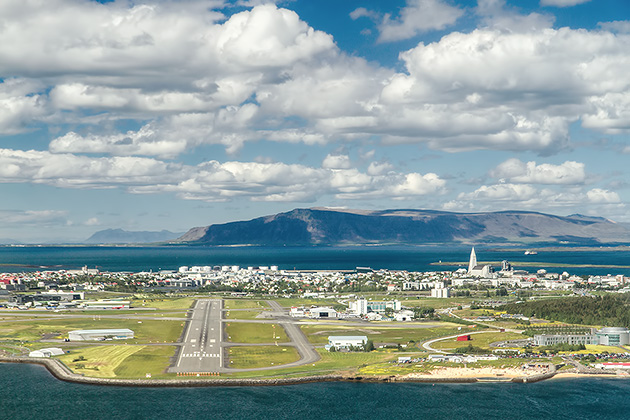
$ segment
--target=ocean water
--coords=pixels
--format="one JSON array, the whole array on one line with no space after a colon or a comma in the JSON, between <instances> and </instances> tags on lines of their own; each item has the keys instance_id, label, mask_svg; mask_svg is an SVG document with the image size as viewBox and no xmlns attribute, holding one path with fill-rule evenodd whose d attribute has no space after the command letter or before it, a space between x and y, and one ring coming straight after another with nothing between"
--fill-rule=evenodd
<instances>
[{"instance_id":1,"label":"ocean water","mask_svg":"<svg viewBox=\"0 0 630 420\"><path fill-rule=\"evenodd\" d=\"M57 380L42 366L0 364L0 382L2 389L0 400L0 418L5 419L237 419L293 419L298 420L319 419L514 419L630 419L630 380L593 378L572 380L561 379L529 384L496 383L472 384L319 383L274 387L147 388L106 387L68 383Z\"/></svg>"},{"instance_id":2,"label":"ocean water","mask_svg":"<svg viewBox=\"0 0 630 420\"><path fill-rule=\"evenodd\" d=\"M99 247L52 247L0 247L0 272L38 271L45 269L76 269L86 265L93 269L96 265L101 271L123 271L176 270L179 266L208 265L236 265L243 266L277 265L281 269L353 269L358 266L365 267L419 271L456 270L458 265L434 266L432 262L467 262L470 254L470 247L413 247L391 246L335 247ZM617 251L595 250L583 251L569 248L560 251L542 250L536 255L524 255L523 250L508 250L500 251L478 247L476 251L479 262L510 260L516 269L521 268L531 272L543 267L551 272L567 271L571 274L623 274L630 277L630 251ZM629 266L629 268L586 267L549 267L549 263L608 265ZM521 261L540 263L529 267L518 267Z\"/></svg>"}]
</instances>

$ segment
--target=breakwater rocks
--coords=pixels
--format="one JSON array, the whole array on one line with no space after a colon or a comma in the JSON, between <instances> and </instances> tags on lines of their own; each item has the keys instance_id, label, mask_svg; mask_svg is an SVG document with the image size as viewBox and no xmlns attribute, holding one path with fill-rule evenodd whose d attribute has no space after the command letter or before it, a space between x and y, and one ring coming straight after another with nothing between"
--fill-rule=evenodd
<instances>
[{"instance_id":1,"label":"breakwater rocks","mask_svg":"<svg viewBox=\"0 0 630 420\"><path fill-rule=\"evenodd\" d=\"M62 363L57 359L17 357L0 357L0 363L26 363L42 365L56 378L65 381L84 384L107 386L146 387L186 387L235 386L275 386L290 385L319 382L336 382L343 381L347 382L380 383L478 383L478 379L473 377L457 378L427 378L390 376L374 377L334 375L326 375L290 378L270 379L238 379L209 377L166 379L116 379L88 377L73 373ZM557 372L553 371L544 374L525 377L513 378L510 382L523 383L532 383L553 377Z\"/></svg>"}]
</instances>

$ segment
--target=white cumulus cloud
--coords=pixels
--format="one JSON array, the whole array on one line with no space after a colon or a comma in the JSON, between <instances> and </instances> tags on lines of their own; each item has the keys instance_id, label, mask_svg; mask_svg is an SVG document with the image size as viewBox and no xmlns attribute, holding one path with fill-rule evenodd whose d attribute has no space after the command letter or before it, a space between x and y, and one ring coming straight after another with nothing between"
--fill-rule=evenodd
<instances>
[{"instance_id":1,"label":"white cumulus cloud","mask_svg":"<svg viewBox=\"0 0 630 420\"><path fill-rule=\"evenodd\" d=\"M553 184L572 185L584 183L586 179L585 164L573 161L567 161L559 165L547 164L541 164L537 165L535 161L523 162L516 158L512 158L498 165L495 169L491 171L491 175L496 178L505 179L510 183L527 184Z\"/></svg>"}]
</instances>

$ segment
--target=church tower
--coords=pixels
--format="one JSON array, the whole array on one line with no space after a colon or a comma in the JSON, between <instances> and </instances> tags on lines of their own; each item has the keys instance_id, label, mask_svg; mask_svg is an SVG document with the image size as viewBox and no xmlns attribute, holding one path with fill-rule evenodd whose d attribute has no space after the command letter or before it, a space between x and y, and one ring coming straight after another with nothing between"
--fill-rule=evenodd
<instances>
[{"instance_id":1,"label":"church tower","mask_svg":"<svg viewBox=\"0 0 630 420\"><path fill-rule=\"evenodd\" d=\"M470 256L470 257L468 269L468 274L470 274L473 269L477 266L477 260L474 248L473 246Z\"/></svg>"}]
</instances>

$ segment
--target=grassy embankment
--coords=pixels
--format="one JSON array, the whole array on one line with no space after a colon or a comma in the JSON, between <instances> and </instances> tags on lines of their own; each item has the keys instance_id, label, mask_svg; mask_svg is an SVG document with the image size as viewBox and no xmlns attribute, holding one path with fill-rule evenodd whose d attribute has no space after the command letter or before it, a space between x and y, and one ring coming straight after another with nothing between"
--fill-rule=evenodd
<instances>
[{"instance_id":1,"label":"grassy embankment","mask_svg":"<svg viewBox=\"0 0 630 420\"><path fill-rule=\"evenodd\" d=\"M406 363L402 364L394 363L382 363L369 365L358 369L358 373L362 375L376 376L391 375L404 375L412 373L427 373L438 367L462 367L465 365L458 363L426 363ZM483 361L472 363L467 363L466 368L484 368L488 367L499 368L516 368L527 362L523 359L500 359L496 360Z\"/></svg>"},{"instance_id":2,"label":"grassy embankment","mask_svg":"<svg viewBox=\"0 0 630 420\"><path fill-rule=\"evenodd\" d=\"M170 360L176 349L172 346L111 345L107 346L89 347L73 350L59 358L63 363L75 372L88 376L110 378L142 378L149 372L152 377L172 377L173 374L164 373L170 364Z\"/></svg>"},{"instance_id":3,"label":"grassy embankment","mask_svg":"<svg viewBox=\"0 0 630 420\"><path fill-rule=\"evenodd\" d=\"M357 372L360 367L396 359L399 353L375 352L368 353L360 352L355 352L347 353L335 352L331 353L323 349L317 349L321 357L319 361L311 365L288 368L261 371L233 373L221 376L227 377L240 378L255 378L259 377L278 378L285 378L311 376L334 374L353 374Z\"/></svg>"}]
</instances>

